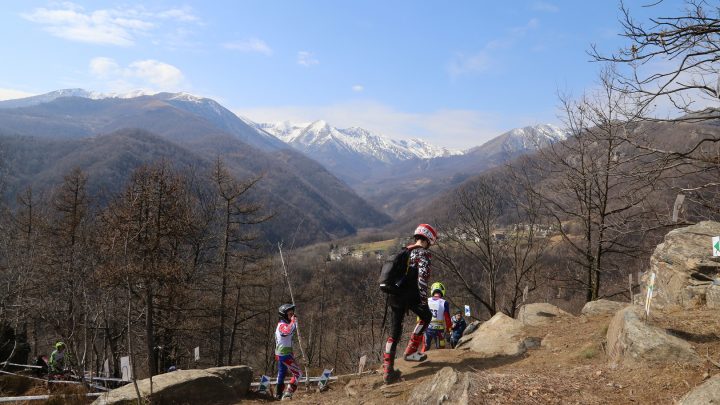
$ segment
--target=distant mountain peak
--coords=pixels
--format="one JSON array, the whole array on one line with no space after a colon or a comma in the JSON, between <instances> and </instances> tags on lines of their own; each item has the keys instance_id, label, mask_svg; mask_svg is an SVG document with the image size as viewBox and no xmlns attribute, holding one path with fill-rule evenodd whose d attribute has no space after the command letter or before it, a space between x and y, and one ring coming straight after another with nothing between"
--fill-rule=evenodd
<instances>
[{"instance_id":1,"label":"distant mountain peak","mask_svg":"<svg viewBox=\"0 0 720 405\"><path fill-rule=\"evenodd\" d=\"M322 154L329 154L339 150L352 155L357 158L386 163L390 163L412 159L426 159L454 155L459 153L435 146L416 138L405 140L393 140L359 127L340 128L334 127L324 120L317 120L310 123L294 123L287 121L275 123L254 123L250 124L273 135L296 148L323 162ZM329 155L327 159L337 159Z\"/></svg>"}]
</instances>

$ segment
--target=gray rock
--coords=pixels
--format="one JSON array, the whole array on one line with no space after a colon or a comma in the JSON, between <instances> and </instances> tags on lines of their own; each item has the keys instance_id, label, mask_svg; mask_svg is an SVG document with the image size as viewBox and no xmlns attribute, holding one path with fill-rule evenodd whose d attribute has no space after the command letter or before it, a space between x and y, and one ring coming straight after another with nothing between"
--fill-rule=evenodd
<instances>
[{"instance_id":1,"label":"gray rock","mask_svg":"<svg viewBox=\"0 0 720 405\"><path fill-rule=\"evenodd\" d=\"M711 285L706 291L706 304L708 308L715 309L720 309L720 285Z\"/></svg>"},{"instance_id":2,"label":"gray rock","mask_svg":"<svg viewBox=\"0 0 720 405\"><path fill-rule=\"evenodd\" d=\"M171 404L230 403L239 401L248 391L252 377L252 368L245 366L230 366L204 370L181 370L163 374L153 377L153 382L151 401L154 403ZM137 400L137 395L133 384L129 384L120 388L113 390L97 399L92 405L125 405L135 404ZM137 384L142 396L146 398L150 395L150 379L137 380Z\"/></svg>"},{"instance_id":3,"label":"gray rock","mask_svg":"<svg viewBox=\"0 0 720 405\"><path fill-rule=\"evenodd\" d=\"M450 367L444 367L434 375L432 381L418 385L411 393L408 399L408 404L418 405L435 404L443 404L454 405L467 404L469 399L468 393L470 385L470 379L467 373L459 373Z\"/></svg>"},{"instance_id":4,"label":"gray rock","mask_svg":"<svg viewBox=\"0 0 720 405\"><path fill-rule=\"evenodd\" d=\"M236 395L241 398L246 396L253 378L252 368L248 366L226 366L224 367L217 367L204 370L221 378L223 382L234 390Z\"/></svg>"},{"instance_id":5,"label":"gray rock","mask_svg":"<svg viewBox=\"0 0 720 405\"><path fill-rule=\"evenodd\" d=\"M672 335L662 329L646 324L641 318L642 308L631 306L617 312L610 323L607 333L607 349L610 362L615 365L662 364L679 364L696 365L701 363L701 359L688 342Z\"/></svg>"},{"instance_id":6,"label":"gray rock","mask_svg":"<svg viewBox=\"0 0 720 405\"><path fill-rule=\"evenodd\" d=\"M479 321L473 321L468 325L463 333L463 336L468 335L475 331L479 326L482 323Z\"/></svg>"},{"instance_id":7,"label":"gray rock","mask_svg":"<svg viewBox=\"0 0 720 405\"><path fill-rule=\"evenodd\" d=\"M599 300L587 302L581 311L582 314L588 316L592 316L611 315L631 304L627 302L622 302L612 301L604 299L599 299Z\"/></svg>"},{"instance_id":8,"label":"gray rock","mask_svg":"<svg viewBox=\"0 0 720 405\"><path fill-rule=\"evenodd\" d=\"M523 326L521 322L506 315L499 312L489 320L483 323L473 332L462 337L458 344L457 348L471 350L480 353L486 357L505 356L517 356L523 354L527 349L525 342L525 336L523 336Z\"/></svg>"},{"instance_id":9,"label":"gray rock","mask_svg":"<svg viewBox=\"0 0 720 405\"><path fill-rule=\"evenodd\" d=\"M650 270L644 274L641 281L642 291L639 297L639 304L643 305L651 272L656 274L655 290L652 302L653 308L668 308L672 307L689 308L700 306L706 302L706 293L713 279L720 275L720 261L712 256L712 236L720 236L720 223L711 221L705 221L691 226L672 230L665 237L663 242L657 246L650 260Z\"/></svg>"},{"instance_id":10,"label":"gray rock","mask_svg":"<svg viewBox=\"0 0 720 405\"><path fill-rule=\"evenodd\" d=\"M681 398L678 404L683 405L715 404L720 404L720 375L716 375L693 389Z\"/></svg>"},{"instance_id":11,"label":"gray rock","mask_svg":"<svg viewBox=\"0 0 720 405\"><path fill-rule=\"evenodd\" d=\"M572 317L572 315L549 303L533 303L524 305L519 309L517 318L524 326L539 326L551 324L559 317Z\"/></svg>"}]
</instances>

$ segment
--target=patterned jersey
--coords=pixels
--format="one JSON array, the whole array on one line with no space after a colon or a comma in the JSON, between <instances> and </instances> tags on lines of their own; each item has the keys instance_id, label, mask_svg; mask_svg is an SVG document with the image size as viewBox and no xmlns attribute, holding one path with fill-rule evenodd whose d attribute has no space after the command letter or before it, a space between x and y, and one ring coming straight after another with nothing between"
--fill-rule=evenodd
<instances>
[{"instance_id":1,"label":"patterned jersey","mask_svg":"<svg viewBox=\"0 0 720 405\"><path fill-rule=\"evenodd\" d=\"M297 326L294 319L290 323L284 320L280 320L276 328L275 335L276 340L275 355L280 356L288 355L293 353L292 344L293 336Z\"/></svg>"},{"instance_id":2,"label":"patterned jersey","mask_svg":"<svg viewBox=\"0 0 720 405\"><path fill-rule=\"evenodd\" d=\"M421 298L421 302L425 302L428 298L428 286L430 278L430 265L431 255L429 251L421 247L418 247L411 250L409 260L409 266L417 269L418 278L417 285L419 294Z\"/></svg>"},{"instance_id":3,"label":"patterned jersey","mask_svg":"<svg viewBox=\"0 0 720 405\"><path fill-rule=\"evenodd\" d=\"M428 306L432 314L432 319L430 322L429 329L438 330L450 330L452 324L449 309L449 303L442 298L433 296L427 300L428 302Z\"/></svg>"}]
</instances>

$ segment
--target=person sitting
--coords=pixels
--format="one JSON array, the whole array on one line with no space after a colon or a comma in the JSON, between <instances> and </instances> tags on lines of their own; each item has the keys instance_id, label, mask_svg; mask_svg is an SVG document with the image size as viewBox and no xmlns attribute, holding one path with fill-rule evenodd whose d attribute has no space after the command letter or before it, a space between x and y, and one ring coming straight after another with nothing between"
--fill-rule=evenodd
<instances>
[{"instance_id":1,"label":"person sitting","mask_svg":"<svg viewBox=\"0 0 720 405\"><path fill-rule=\"evenodd\" d=\"M464 319L461 311L457 311L455 315L452 319L452 327L451 344L452 348L456 347L465 330L467 326L465 319Z\"/></svg>"}]
</instances>

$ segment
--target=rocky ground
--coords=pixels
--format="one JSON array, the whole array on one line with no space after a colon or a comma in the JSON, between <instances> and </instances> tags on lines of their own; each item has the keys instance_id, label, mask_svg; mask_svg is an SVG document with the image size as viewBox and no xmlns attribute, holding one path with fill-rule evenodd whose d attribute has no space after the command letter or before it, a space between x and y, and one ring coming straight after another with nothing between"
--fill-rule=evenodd
<instances>
[{"instance_id":1,"label":"rocky ground","mask_svg":"<svg viewBox=\"0 0 720 405\"><path fill-rule=\"evenodd\" d=\"M307 404L325 403L346 404L381 404L418 402L418 394L431 391L432 385L443 384L437 379L443 368L450 367L458 373L458 381L467 376L467 403L479 404L673 404L693 388L719 372L719 368L706 359L706 355L720 363L720 321L716 311L704 309L652 314L648 323L666 330L690 343L703 360L699 365L664 364L612 365L606 351L606 337L612 314L574 317L568 316L554 317L543 325L524 327L525 335L541 338L542 344L516 357L497 356L489 358L470 350L433 350L428 353L428 360L422 363L408 363L400 360L397 365L403 372L403 381L384 387L379 373L333 383L330 390L320 393L300 389L293 402ZM265 403L270 401L256 396L241 403ZM463 390L463 384L455 384L453 389Z\"/></svg>"}]
</instances>

